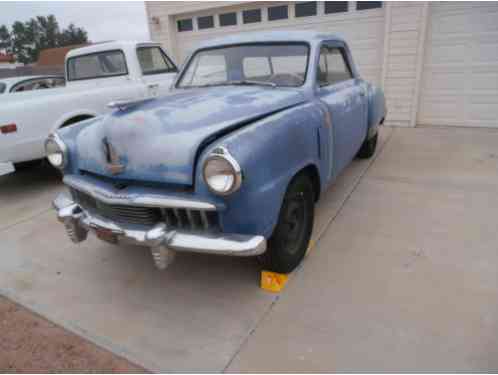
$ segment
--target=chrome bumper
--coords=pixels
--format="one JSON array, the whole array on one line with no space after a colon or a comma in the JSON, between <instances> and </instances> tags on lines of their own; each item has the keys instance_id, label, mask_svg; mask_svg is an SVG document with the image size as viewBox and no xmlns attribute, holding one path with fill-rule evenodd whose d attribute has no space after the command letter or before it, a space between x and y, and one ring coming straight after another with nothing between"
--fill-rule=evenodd
<instances>
[{"instance_id":1,"label":"chrome bumper","mask_svg":"<svg viewBox=\"0 0 498 375\"><path fill-rule=\"evenodd\" d=\"M165 223L159 223L152 227L145 229L141 226L129 225L114 222L84 210L65 193L60 193L53 202L53 206L57 213L57 217L65 226L69 237L76 243L85 240L89 231L103 230L111 234L116 238L118 243L129 243L153 248L164 248L180 252L190 252L237 256L253 256L261 254L266 250L266 239L262 236L216 233L201 233L178 230L169 230Z\"/></svg>"}]
</instances>

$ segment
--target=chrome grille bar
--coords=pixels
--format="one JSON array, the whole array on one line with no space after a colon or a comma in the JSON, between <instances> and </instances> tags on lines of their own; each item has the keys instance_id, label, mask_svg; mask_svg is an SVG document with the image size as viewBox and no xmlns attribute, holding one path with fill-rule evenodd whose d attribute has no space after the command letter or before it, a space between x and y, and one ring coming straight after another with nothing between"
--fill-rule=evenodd
<instances>
[{"instance_id":1,"label":"chrome grille bar","mask_svg":"<svg viewBox=\"0 0 498 375\"><path fill-rule=\"evenodd\" d=\"M169 228L174 228L191 230L196 231L202 230L215 232L220 230L219 229L216 211L212 211L178 208L174 207L168 208L135 206L111 204L98 200L87 194L72 188L71 190L74 200L84 209L91 211L117 222L151 226L164 221Z\"/></svg>"}]
</instances>

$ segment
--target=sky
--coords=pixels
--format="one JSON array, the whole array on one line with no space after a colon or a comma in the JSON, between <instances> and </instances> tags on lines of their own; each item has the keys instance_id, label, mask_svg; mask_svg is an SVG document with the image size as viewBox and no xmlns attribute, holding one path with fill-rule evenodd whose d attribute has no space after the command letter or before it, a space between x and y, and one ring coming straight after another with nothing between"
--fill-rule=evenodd
<instances>
[{"instance_id":1,"label":"sky","mask_svg":"<svg viewBox=\"0 0 498 375\"><path fill-rule=\"evenodd\" d=\"M18 21L24 22L35 16L54 14L58 20L60 28L64 28L71 23L84 28L88 33L88 38L93 42L109 40L149 40L145 11L144 1L128 2L71 2L67 1L55 2L46 1L41 2L15 1L11 2L0 0L0 25L6 25L10 29L13 22Z\"/></svg>"}]
</instances>

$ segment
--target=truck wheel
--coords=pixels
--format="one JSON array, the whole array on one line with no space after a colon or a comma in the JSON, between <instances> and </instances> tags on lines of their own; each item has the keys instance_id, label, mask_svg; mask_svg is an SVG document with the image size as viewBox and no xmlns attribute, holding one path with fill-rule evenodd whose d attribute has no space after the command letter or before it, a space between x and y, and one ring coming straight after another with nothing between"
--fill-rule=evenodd
<instances>
[{"instance_id":1,"label":"truck wheel","mask_svg":"<svg viewBox=\"0 0 498 375\"><path fill-rule=\"evenodd\" d=\"M265 269L276 272L283 273L289 273L297 267L305 255L307 250L313 227L314 215L314 193L311 178L306 174L299 174L290 183L284 198L282 206L280 210L279 219L272 235L268 241L268 249L259 258Z\"/></svg>"},{"instance_id":2,"label":"truck wheel","mask_svg":"<svg viewBox=\"0 0 498 375\"><path fill-rule=\"evenodd\" d=\"M376 133L375 136L371 137L370 139L366 139L363 143L360 149L357 154L357 157L363 159L369 158L373 156L375 152L377 144L378 138L378 133Z\"/></svg>"}]
</instances>

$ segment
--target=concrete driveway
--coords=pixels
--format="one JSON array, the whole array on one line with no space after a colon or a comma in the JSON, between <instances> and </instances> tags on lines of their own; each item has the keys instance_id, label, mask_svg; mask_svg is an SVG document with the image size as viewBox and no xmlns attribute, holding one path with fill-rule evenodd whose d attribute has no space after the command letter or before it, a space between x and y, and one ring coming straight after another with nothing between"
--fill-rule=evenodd
<instances>
[{"instance_id":1,"label":"concrete driveway","mask_svg":"<svg viewBox=\"0 0 498 375\"><path fill-rule=\"evenodd\" d=\"M354 162L322 198L318 208L314 238L316 245L279 296L258 289L259 271L254 260L181 254L173 265L163 273L155 270L148 252L136 247L119 248L91 239L79 245L71 244L49 208L50 199L61 187L55 174L41 169L0 177L0 292L73 331L151 370L174 371L379 371L498 370L498 225L493 215L498 207L498 131L479 129L456 129L434 128L395 129L383 128L379 153L374 160Z\"/></svg>"}]
</instances>

